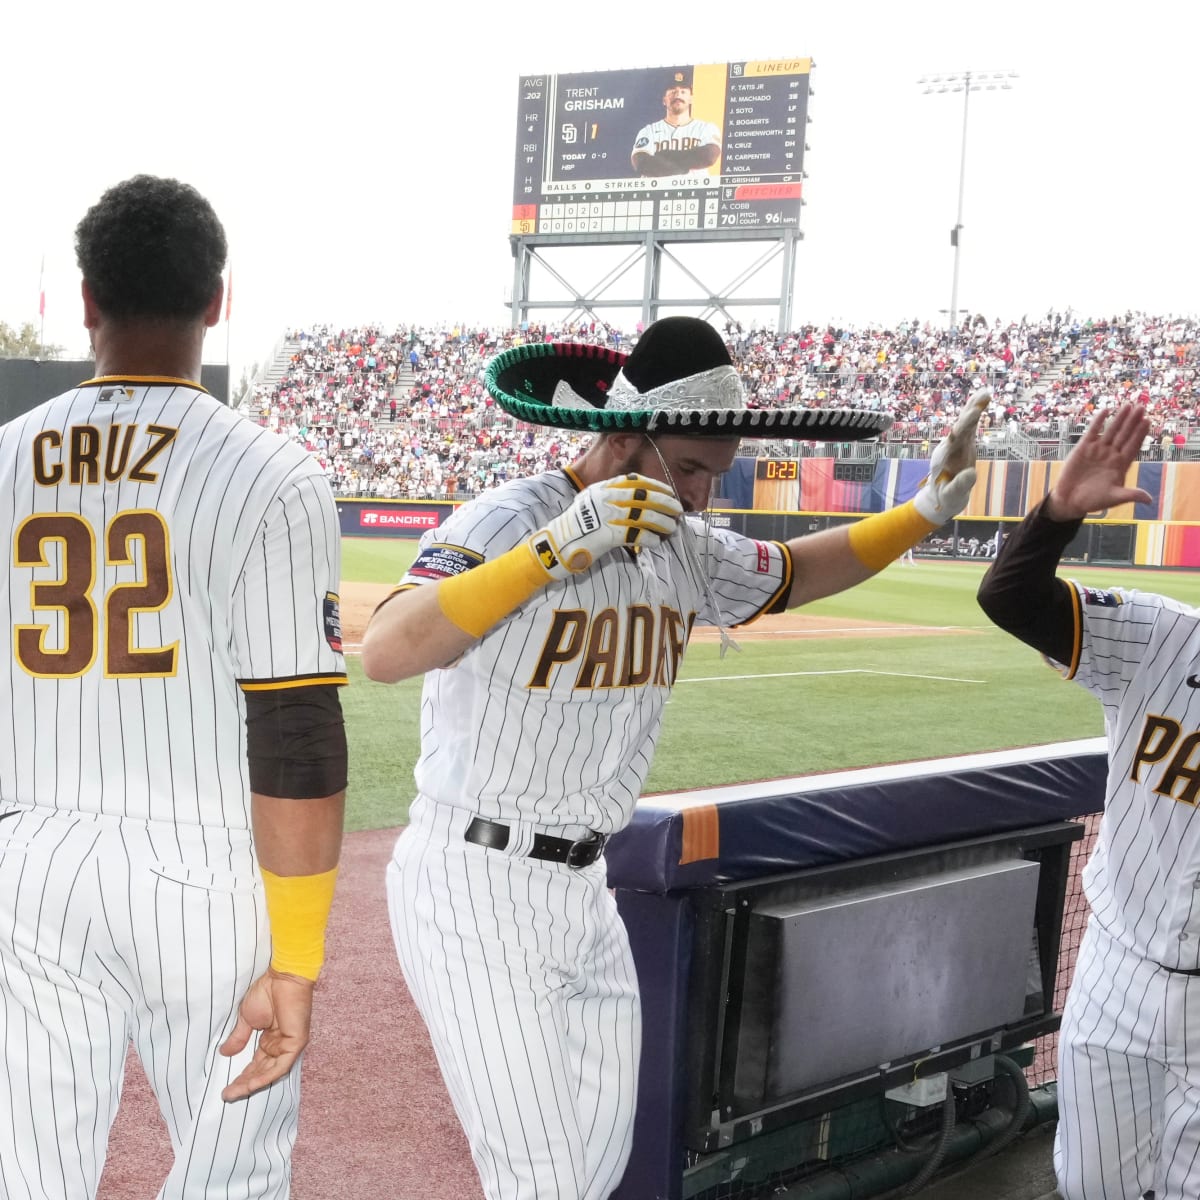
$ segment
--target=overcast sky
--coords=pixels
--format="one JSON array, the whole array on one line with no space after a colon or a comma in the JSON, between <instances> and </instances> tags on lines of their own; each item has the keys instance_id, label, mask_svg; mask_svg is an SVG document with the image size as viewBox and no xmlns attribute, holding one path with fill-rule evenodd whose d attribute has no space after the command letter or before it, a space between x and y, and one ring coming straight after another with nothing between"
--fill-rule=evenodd
<instances>
[{"instance_id":1,"label":"overcast sky","mask_svg":"<svg viewBox=\"0 0 1200 1200\"><path fill-rule=\"evenodd\" d=\"M84 356L72 229L105 187L138 172L173 175L193 183L212 200L229 233L234 280L233 317L209 334L205 359L241 368L268 357L285 327L297 324L455 320L506 325L513 264L508 241L520 75L792 56L814 58L805 193L792 322L944 320L950 303L962 125L962 94L923 94L918 78L940 72L1015 70L1012 90L971 96L958 307L1005 318L1070 307L1093 316L1130 308L1189 314L1199 311L1195 74L1200 8L1187 0L954 2L935 0L808 0L652 5L640 0L538 5L260 4L219 0L197 7L113 1L7 6L0 94L9 134L0 189L0 321L38 323L39 277L44 256L45 340ZM763 251L759 248L688 260L706 284L720 289ZM589 288L606 272L602 259L554 259L574 285Z\"/></svg>"}]
</instances>

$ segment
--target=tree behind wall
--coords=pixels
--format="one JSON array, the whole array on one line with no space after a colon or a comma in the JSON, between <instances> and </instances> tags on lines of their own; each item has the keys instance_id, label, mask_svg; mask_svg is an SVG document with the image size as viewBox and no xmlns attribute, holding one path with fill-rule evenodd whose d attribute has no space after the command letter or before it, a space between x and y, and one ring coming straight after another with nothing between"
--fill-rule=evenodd
<instances>
[{"instance_id":1,"label":"tree behind wall","mask_svg":"<svg viewBox=\"0 0 1200 1200\"><path fill-rule=\"evenodd\" d=\"M30 322L25 323L17 330L0 320L0 358L23 358L56 359L62 356L63 347L56 345L44 345L39 341L37 328Z\"/></svg>"}]
</instances>

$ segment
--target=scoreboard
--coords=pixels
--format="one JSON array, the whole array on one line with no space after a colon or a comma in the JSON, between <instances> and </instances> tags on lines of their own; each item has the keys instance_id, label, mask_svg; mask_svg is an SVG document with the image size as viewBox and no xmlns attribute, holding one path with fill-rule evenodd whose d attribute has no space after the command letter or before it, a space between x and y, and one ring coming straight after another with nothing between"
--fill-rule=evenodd
<instances>
[{"instance_id":1,"label":"scoreboard","mask_svg":"<svg viewBox=\"0 0 1200 1200\"><path fill-rule=\"evenodd\" d=\"M755 477L757 481L794 480L799 479L799 462L794 459L768 459L758 458L756 462L756 472Z\"/></svg>"},{"instance_id":2,"label":"scoreboard","mask_svg":"<svg viewBox=\"0 0 1200 1200\"><path fill-rule=\"evenodd\" d=\"M521 77L511 231L512 235L560 235L564 241L592 239L595 235L687 231L696 236L717 230L728 234L799 227L811 58L780 59ZM684 155L662 153L664 149L684 150Z\"/></svg>"}]
</instances>

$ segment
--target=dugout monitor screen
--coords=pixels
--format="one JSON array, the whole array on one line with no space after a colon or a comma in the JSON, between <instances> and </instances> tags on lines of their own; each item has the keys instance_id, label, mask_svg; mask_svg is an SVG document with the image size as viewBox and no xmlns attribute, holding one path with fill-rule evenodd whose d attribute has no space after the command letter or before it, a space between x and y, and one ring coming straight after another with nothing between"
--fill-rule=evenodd
<instances>
[{"instance_id":1,"label":"dugout monitor screen","mask_svg":"<svg viewBox=\"0 0 1200 1200\"><path fill-rule=\"evenodd\" d=\"M553 235L585 241L598 235L672 231L741 233L799 226L811 58L790 58L520 77L518 119L511 233L516 236Z\"/></svg>"}]
</instances>

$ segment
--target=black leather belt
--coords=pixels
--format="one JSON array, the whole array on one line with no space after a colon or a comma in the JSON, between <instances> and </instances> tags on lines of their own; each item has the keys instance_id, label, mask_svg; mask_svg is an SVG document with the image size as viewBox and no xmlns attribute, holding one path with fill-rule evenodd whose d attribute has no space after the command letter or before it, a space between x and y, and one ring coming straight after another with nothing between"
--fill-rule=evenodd
<instances>
[{"instance_id":1,"label":"black leather belt","mask_svg":"<svg viewBox=\"0 0 1200 1200\"><path fill-rule=\"evenodd\" d=\"M593 864L600 858L607 840L607 835L590 830L585 838L574 840L535 833L532 847L526 856L535 859L563 863L572 868L582 868ZM503 850L509 845L510 826L476 816L466 828L464 836L466 841L489 848Z\"/></svg>"}]
</instances>

